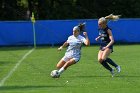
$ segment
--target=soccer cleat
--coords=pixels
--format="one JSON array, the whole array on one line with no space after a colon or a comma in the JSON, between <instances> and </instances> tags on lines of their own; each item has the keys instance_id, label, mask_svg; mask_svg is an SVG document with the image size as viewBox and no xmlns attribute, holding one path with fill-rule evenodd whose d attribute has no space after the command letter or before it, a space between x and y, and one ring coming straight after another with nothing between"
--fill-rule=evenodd
<instances>
[{"instance_id":1,"label":"soccer cleat","mask_svg":"<svg viewBox=\"0 0 140 93\"><path fill-rule=\"evenodd\" d=\"M60 76L60 74L57 70L57 76L56 74L55 78L59 78Z\"/></svg>"},{"instance_id":2,"label":"soccer cleat","mask_svg":"<svg viewBox=\"0 0 140 93\"><path fill-rule=\"evenodd\" d=\"M59 78L61 76L59 75L58 75L53 78Z\"/></svg>"},{"instance_id":3,"label":"soccer cleat","mask_svg":"<svg viewBox=\"0 0 140 93\"><path fill-rule=\"evenodd\" d=\"M113 75L112 76L113 78L115 74L114 69L111 69L113 70L109 72Z\"/></svg>"},{"instance_id":4,"label":"soccer cleat","mask_svg":"<svg viewBox=\"0 0 140 93\"><path fill-rule=\"evenodd\" d=\"M121 67L119 66L117 66L116 69L119 74L121 71Z\"/></svg>"}]
</instances>

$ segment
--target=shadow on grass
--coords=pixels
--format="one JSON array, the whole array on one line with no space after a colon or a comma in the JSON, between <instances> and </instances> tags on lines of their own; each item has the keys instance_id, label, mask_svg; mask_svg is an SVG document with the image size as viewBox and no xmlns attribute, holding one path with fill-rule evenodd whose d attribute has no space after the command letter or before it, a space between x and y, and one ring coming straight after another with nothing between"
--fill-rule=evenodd
<instances>
[{"instance_id":1,"label":"shadow on grass","mask_svg":"<svg viewBox=\"0 0 140 93\"><path fill-rule=\"evenodd\" d=\"M121 77L124 78L122 77L126 78L124 77L131 78L136 78L140 77L140 75L118 75L114 77Z\"/></svg>"},{"instance_id":2,"label":"shadow on grass","mask_svg":"<svg viewBox=\"0 0 140 93\"><path fill-rule=\"evenodd\" d=\"M12 51L25 50L29 50L35 47L31 46L0 46L0 51ZM53 46L55 47L49 46L44 46L46 45L42 46L44 45L40 46L37 46L36 49L45 49L54 48L58 48L60 46Z\"/></svg>"},{"instance_id":3,"label":"shadow on grass","mask_svg":"<svg viewBox=\"0 0 140 93\"><path fill-rule=\"evenodd\" d=\"M16 64L14 62L8 61L0 61L0 68L3 66L7 66L12 64Z\"/></svg>"},{"instance_id":4,"label":"shadow on grass","mask_svg":"<svg viewBox=\"0 0 140 93\"><path fill-rule=\"evenodd\" d=\"M10 61L0 61L0 65L3 65L11 63Z\"/></svg>"},{"instance_id":5,"label":"shadow on grass","mask_svg":"<svg viewBox=\"0 0 140 93\"><path fill-rule=\"evenodd\" d=\"M6 46L8 47L4 46L6 47L0 47L0 51L12 51L25 50L29 50L33 48L32 46Z\"/></svg>"},{"instance_id":6,"label":"shadow on grass","mask_svg":"<svg viewBox=\"0 0 140 93\"><path fill-rule=\"evenodd\" d=\"M0 87L0 91L3 90L20 90L29 89L33 89L46 88L56 88L65 87L63 86L55 86L51 85L49 86L4 86Z\"/></svg>"},{"instance_id":7,"label":"shadow on grass","mask_svg":"<svg viewBox=\"0 0 140 93\"><path fill-rule=\"evenodd\" d=\"M74 76L70 76L70 78L107 78L112 76L110 75L78 75Z\"/></svg>"},{"instance_id":8,"label":"shadow on grass","mask_svg":"<svg viewBox=\"0 0 140 93\"><path fill-rule=\"evenodd\" d=\"M72 77L85 78L104 78L113 77L111 75L89 75L87 76L70 76ZM120 78L118 77L123 78L136 78L140 77L140 75L120 75L118 74L114 76L114 79L116 77Z\"/></svg>"}]
</instances>

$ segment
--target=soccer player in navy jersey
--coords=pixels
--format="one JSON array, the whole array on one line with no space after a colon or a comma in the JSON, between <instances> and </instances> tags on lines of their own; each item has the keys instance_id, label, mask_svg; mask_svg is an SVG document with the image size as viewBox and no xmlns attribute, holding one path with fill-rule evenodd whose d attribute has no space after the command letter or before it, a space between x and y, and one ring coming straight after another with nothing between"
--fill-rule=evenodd
<instances>
[{"instance_id":1,"label":"soccer player in navy jersey","mask_svg":"<svg viewBox=\"0 0 140 93\"><path fill-rule=\"evenodd\" d=\"M114 74L114 69L109 66L108 63L113 66L117 69L117 72L120 72L121 70L120 66L115 63L111 58L109 58L110 53L114 52L113 51L113 46L114 40L111 29L109 28L107 24L109 20L117 20L119 19L119 15L115 15L111 14L110 15L105 17L101 17L98 21L98 25L99 29L98 28L99 34L99 36L94 40L98 41L100 38L101 43L100 44L100 49L98 53L98 60L105 68L111 72L113 78Z\"/></svg>"}]
</instances>

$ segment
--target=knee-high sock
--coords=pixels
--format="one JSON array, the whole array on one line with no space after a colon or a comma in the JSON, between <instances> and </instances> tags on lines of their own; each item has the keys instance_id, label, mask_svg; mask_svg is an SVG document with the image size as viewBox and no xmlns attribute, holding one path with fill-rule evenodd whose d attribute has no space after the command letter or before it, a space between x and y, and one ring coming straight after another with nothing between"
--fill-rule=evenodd
<instances>
[{"instance_id":1,"label":"knee-high sock","mask_svg":"<svg viewBox=\"0 0 140 93\"><path fill-rule=\"evenodd\" d=\"M104 61L101 63L107 70L112 71L112 68L108 65L106 61Z\"/></svg>"},{"instance_id":2,"label":"knee-high sock","mask_svg":"<svg viewBox=\"0 0 140 93\"><path fill-rule=\"evenodd\" d=\"M63 73L65 69L63 68L65 67L62 67L58 70L59 74Z\"/></svg>"},{"instance_id":3,"label":"knee-high sock","mask_svg":"<svg viewBox=\"0 0 140 93\"><path fill-rule=\"evenodd\" d=\"M107 62L113 66L116 67L118 66L112 59L108 58L107 57L106 62Z\"/></svg>"}]
</instances>

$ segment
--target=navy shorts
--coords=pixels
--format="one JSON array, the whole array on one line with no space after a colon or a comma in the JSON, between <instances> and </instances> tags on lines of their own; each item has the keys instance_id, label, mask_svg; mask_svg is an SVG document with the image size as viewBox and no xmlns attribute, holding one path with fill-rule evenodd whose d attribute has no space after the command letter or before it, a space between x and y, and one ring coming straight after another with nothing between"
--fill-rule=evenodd
<instances>
[{"instance_id":1,"label":"navy shorts","mask_svg":"<svg viewBox=\"0 0 140 93\"><path fill-rule=\"evenodd\" d=\"M100 50L103 51L104 51L103 48L104 47L108 46L107 45L106 43L102 43L100 46ZM113 53L113 45L109 46L111 47L107 47L112 50Z\"/></svg>"}]
</instances>

